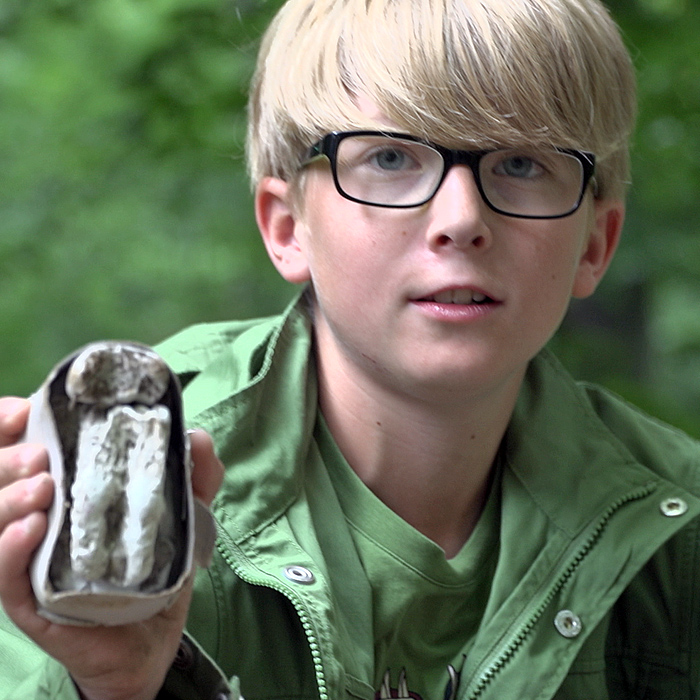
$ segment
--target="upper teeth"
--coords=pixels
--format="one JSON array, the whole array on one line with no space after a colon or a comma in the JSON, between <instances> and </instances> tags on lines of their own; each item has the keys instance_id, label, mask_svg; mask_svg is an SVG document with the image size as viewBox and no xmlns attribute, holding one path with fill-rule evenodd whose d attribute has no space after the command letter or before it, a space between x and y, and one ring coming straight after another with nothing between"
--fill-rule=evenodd
<instances>
[{"instance_id":1,"label":"upper teeth","mask_svg":"<svg viewBox=\"0 0 700 700\"><path fill-rule=\"evenodd\" d=\"M442 292L435 294L433 298L437 303L448 304L459 304L482 303L487 299L486 295L466 289L456 289Z\"/></svg>"}]
</instances>

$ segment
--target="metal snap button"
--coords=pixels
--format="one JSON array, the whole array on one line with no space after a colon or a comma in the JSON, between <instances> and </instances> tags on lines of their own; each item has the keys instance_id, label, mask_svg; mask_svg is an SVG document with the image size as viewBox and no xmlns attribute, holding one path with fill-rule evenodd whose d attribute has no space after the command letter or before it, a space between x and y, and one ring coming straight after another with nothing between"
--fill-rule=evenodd
<instances>
[{"instance_id":1,"label":"metal snap button","mask_svg":"<svg viewBox=\"0 0 700 700\"><path fill-rule=\"evenodd\" d=\"M668 498L661 502L660 509L663 514L668 517L677 517L686 513L688 509L688 504L683 498Z\"/></svg>"},{"instance_id":2,"label":"metal snap button","mask_svg":"<svg viewBox=\"0 0 700 700\"><path fill-rule=\"evenodd\" d=\"M308 568L298 565L291 565L284 568L283 573L286 578L292 582L307 585L315 582L315 576Z\"/></svg>"},{"instance_id":3,"label":"metal snap button","mask_svg":"<svg viewBox=\"0 0 700 700\"><path fill-rule=\"evenodd\" d=\"M578 615L569 610L561 610L555 617L554 624L557 630L563 637L570 638L574 638L579 635L582 630L582 622Z\"/></svg>"}]
</instances>

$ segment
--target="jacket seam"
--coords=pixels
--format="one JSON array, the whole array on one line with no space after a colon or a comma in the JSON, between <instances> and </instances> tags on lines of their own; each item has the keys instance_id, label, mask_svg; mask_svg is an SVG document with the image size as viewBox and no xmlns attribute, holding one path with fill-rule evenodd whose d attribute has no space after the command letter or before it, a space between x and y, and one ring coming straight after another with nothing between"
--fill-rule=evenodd
<instances>
[{"instance_id":1,"label":"jacket seam","mask_svg":"<svg viewBox=\"0 0 700 700\"><path fill-rule=\"evenodd\" d=\"M696 518L688 527L692 527L695 536L691 538L691 545L688 558L689 570L691 573L690 579L688 584L689 588L688 595L689 602L688 627L687 631L688 637L687 648L688 646L688 673L692 674L694 665L690 661L697 657L697 634L693 634L693 621L697 620L697 616L699 611L698 578L697 573L700 548L700 518ZM697 688L699 680L698 673L696 669L695 677L691 679L692 686Z\"/></svg>"},{"instance_id":2,"label":"jacket seam","mask_svg":"<svg viewBox=\"0 0 700 700\"><path fill-rule=\"evenodd\" d=\"M221 584L220 570L218 566L211 566L208 573L214 596L214 603L216 618L216 633L215 637L216 641L216 647L213 656L219 659L223 642L222 638L224 625L224 619L226 616L226 607L224 603L224 588Z\"/></svg>"}]
</instances>

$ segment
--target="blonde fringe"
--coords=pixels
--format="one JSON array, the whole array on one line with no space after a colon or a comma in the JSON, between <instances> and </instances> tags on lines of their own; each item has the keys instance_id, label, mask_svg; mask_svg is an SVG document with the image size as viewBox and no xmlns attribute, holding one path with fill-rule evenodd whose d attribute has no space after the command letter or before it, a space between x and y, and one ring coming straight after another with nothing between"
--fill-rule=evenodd
<instances>
[{"instance_id":1,"label":"blonde fringe","mask_svg":"<svg viewBox=\"0 0 700 700\"><path fill-rule=\"evenodd\" d=\"M591 151L598 157L597 182L600 196L623 196L629 178L628 145L635 118L635 83L633 67L618 30L605 8L596 0L352 0L288 0L264 37L252 89L249 110L248 163L253 185L266 174L293 180L305 149L326 132L338 129L382 127L359 109L354 97L364 94L396 128L452 147L479 148L513 144L548 145Z\"/></svg>"}]
</instances>

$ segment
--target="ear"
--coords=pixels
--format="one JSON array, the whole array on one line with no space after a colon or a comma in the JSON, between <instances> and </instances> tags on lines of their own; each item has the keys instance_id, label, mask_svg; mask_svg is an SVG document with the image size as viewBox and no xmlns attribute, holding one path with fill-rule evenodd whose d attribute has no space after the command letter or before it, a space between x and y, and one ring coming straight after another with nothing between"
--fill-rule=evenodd
<instances>
[{"instance_id":1,"label":"ear","mask_svg":"<svg viewBox=\"0 0 700 700\"><path fill-rule=\"evenodd\" d=\"M620 239L624 221L625 209L623 202L618 200L594 200L593 220L590 234L580 259L572 290L572 295L577 298L584 298L591 295L604 275L612 259Z\"/></svg>"},{"instance_id":2,"label":"ear","mask_svg":"<svg viewBox=\"0 0 700 700\"><path fill-rule=\"evenodd\" d=\"M266 177L257 186L255 194L255 211L257 223L270 259L285 280L297 284L309 281L310 277L308 263L303 249L299 244L298 233L303 224L298 215L289 183L278 178Z\"/></svg>"}]
</instances>

